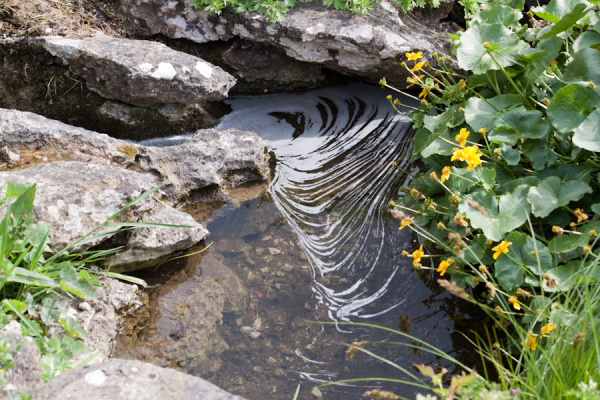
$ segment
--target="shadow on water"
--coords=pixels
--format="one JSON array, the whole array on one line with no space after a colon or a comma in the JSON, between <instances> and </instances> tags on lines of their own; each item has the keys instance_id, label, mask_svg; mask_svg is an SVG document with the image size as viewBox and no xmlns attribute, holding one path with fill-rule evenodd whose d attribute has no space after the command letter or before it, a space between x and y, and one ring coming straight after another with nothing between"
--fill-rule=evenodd
<instances>
[{"instance_id":1,"label":"shadow on water","mask_svg":"<svg viewBox=\"0 0 600 400\"><path fill-rule=\"evenodd\" d=\"M410 123L391 109L383 89L361 84L351 84L341 87L322 89L296 95L288 94L242 97L230 101L233 111L222 119L219 129L234 128L253 131L268 142L277 159L272 182L229 190L233 201L195 204L186 210L208 225L212 245L201 254L149 272L144 278L157 286L149 291L150 313L142 317L139 326L127 329L113 354L150 361L210 379L213 383L251 400L291 398L298 383L302 383L301 399L314 398L310 391L314 385L335 380L364 377L403 378L398 371L363 354L346 361L344 344L359 340L376 341L400 340L397 336L369 328L345 325L326 325L319 322L366 322L400 329L457 357L467 348L454 329L455 320L465 314L447 294L440 291L431 272L414 272L410 259L399 256L402 250L411 251L419 245L408 229L398 230L399 223L387 213L387 204L411 178L391 165L395 161L404 169L410 169ZM437 368L453 366L421 350L392 345L372 347L378 354L412 371L412 363L425 363ZM382 387L407 397L414 397L416 388L371 382L322 387L324 399L359 399L367 388Z\"/></svg>"}]
</instances>

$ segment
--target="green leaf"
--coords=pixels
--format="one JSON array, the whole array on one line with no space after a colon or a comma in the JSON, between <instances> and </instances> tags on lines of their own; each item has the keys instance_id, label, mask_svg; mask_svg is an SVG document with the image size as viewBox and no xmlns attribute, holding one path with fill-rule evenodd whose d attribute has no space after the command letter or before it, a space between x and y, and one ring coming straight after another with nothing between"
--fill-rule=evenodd
<instances>
[{"instance_id":1,"label":"green leaf","mask_svg":"<svg viewBox=\"0 0 600 400\"><path fill-rule=\"evenodd\" d=\"M500 154L502 158L503 158L507 165L512 166L516 165L519 163L520 159L520 152L514 149L511 146L504 144L500 147Z\"/></svg>"},{"instance_id":2,"label":"green leaf","mask_svg":"<svg viewBox=\"0 0 600 400\"><path fill-rule=\"evenodd\" d=\"M516 34L498 22L494 24L480 24L472 26L463 33L457 52L457 59L459 67L477 74L485 73L489 70L499 70L500 66L505 67L515 64L520 57L519 52L522 49L528 47L528 44L520 40ZM484 43L490 44L489 48L484 47ZM495 62L490 54L495 58Z\"/></svg>"},{"instance_id":3,"label":"green leaf","mask_svg":"<svg viewBox=\"0 0 600 400\"><path fill-rule=\"evenodd\" d=\"M530 188L527 199L531 205L533 214L538 217L546 217L554 210L560 207L565 206L572 201L579 200L586 193L591 193L592 190L588 184L582 181L574 180L562 184L560 178L556 176L552 176L541 181L538 186Z\"/></svg>"},{"instance_id":4,"label":"green leaf","mask_svg":"<svg viewBox=\"0 0 600 400\"><path fill-rule=\"evenodd\" d=\"M452 134L449 130L446 130L439 135L436 135L436 139L434 140L425 148L420 153L423 158L429 157L433 155L441 155L448 156L452 155L452 151L454 147L458 147L459 144L453 145L439 138L443 138L451 142L455 139Z\"/></svg>"},{"instance_id":5,"label":"green leaf","mask_svg":"<svg viewBox=\"0 0 600 400\"><path fill-rule=\"evenodd\" d=\"M577 128L594 109L600 106L600 97L591 89L587 86L587 82L579 82L570 84L559 90L551 100L547 112L547 116L558 131L562 133L567 133Z\"/></svg>"},{"instance_id":6,"label":"green leaf","mask_svg":"<svg viewBox=\"0 0 600 400\"><path fill-rule=\"evenodd\" d=\"M588 48L592 48L597 49L600 45L600 33L593 31L587 31L578 37L573 44L572 48L575 53L583 49Z\"/></svg>"},{"instance_id":7,"label":"green leaf","mask_svg":"<svg viewBox=\"0 0 600 400\"><path fill-rule=\"evenodd\" d=\"M521 98L517 95L500 95L487 100L473 96L466 102L464 115L467 122L472 128L477 133L482 127L489 131L493 130L492 121L496 113L496 112L512 106L522 104Z\"/></svg>"},{"instance_id":8,"label":"green leaf","mask_svg":"<svg viewBox=\"0 0 600 400\"><path fill-rule=\"evenodd\" d=\"M585 48L572 55L573 59L567 66L564 72L564 80L570 82L583 81L581 85L587 85L590 80L597 86L600 86L600 70L598 66L600 62L600 54L597 49Z\"/></svg>"},{"instance_id":9,"label":"green leaf","mask_svg":"<svg viewBox=\"0 0 600 400\"><path fill-rule=\"evenodd\" d=\"M583 122L575 131L572 139L574 144L583 149L596 152L600 152L600 109L595 109Z\"/></svg>"},{"instance_id":10,"label":"green leaf","mask_svg":"<svg viewBox=\"0 0 600 400\"><path fill-rule=\"evenodd\" d=\"M559 21L555 22L555 24L551 26L549 30L543 28L540 32L541 36L539 38L543 40L557 35L572 28L578 21L586 16L589 11L588 7L589 3L585 2L588 5L582 3L575 5L569 13L561 17Z\"/></svg>"},{"instance_id":11,"label":"green leaf","mask_svg":"<svg viewBox=\"0 0 600 400\"><path fill-rule=\"evenodd\" d=\"M538 140L527 140L521 145L521 149L524 155L526 155L532 163L533 168L536 170L541 170L554 164L559 159L556 153L548 147L548 137L545 138Z\"/></svg>"},{"instance_id":12,"label":"green leaf","mask_svg":"<svg viewBox=\"0 0 600 400\"><path fill-rule=\"evenodd\" d=\"M20 184L8 182L7 185L6 192L6 196L10 198L15 198L19 196L23 193L32 188L35 184L31 183Z\"/></svg>"},{"instance_id":13,"label":"green leaf","mask_svg":"<svg viewBox=\"0 0 600 400\"><path fill-rule=\"evenodd\" d=\"M483 185L484 189L489 190L493 188L496 181L496 170L495 170L491 168L480 168L476 170L476 171L480 181Z\"/></svg>"},{"instance_id":14,"label":"green leaf","mask_svg":"<svg viewBox=\"0 0 600 400\"><path fill-rule=\"evenodd\" d=\"M24 302L14 299L9 299L5 300L8 301L12 306L13 307L20 312L21 312L27 309L27 304Z\"/></svg>"},{"instance_id":15,"label":"green leaf","mask_svg":"<svg viewBox=\"0 0 600 400\"><path fill-rule=\"evenodd\" d=\"M11 275L7 277L7 282L15 282L24 284L30 286L43 287L54 288L59 287L59 284L52 278L40 273L34 271L30 271L21 267L15 267Z\"/></svg>"},{"instance_id":16,"label":"green leaf","mask_svg":"<svg viewBox=\"0 0 600 400\"><path fill-rule=\"evenodd\" d=\"M577 164L562 164L556 167L544 169L535 175L541 180L545 179L549 177L555 176L559 177L562 183L565 183L572 180L579 180L588 183L591 181L591 177L592 167L587 165Z\"/></svg>"},{"instance_id":17,"label":"green leaf","mask_svg":"<svg viewBox=\"0 0 600 400\"><path fill-rule=\"evenodd\" d=\"M541 112L537 110L528 110L522 106L508 111L497 113L492 122L494 129L490 134L489 138L494 141L512 146L516 144L518 140L523 138L528 139L539 139L545 136L549 130L549 126L547 122L543 120L543 116Z\"/></svg>"},{"instance_id":18,"label":"green leaf","mask_svg":"<svg viewBox=\"0 0 600 400\"><path fill-rule=\"evenodd\" d=\"M592 5L584 0L552 0L547 6L537 7L532 7L531 10L534 14L543 19L556 24L563 18L571 13L582 5L587 8Z\"/></svg>"},{"instance_id":19,"label":"green leaf","mask_svg":"<svg viewBox=\"0 0 600 400\"><path fill-rule=\"evenodd\" d=\"M589 241L589 236L585 235L577 234L564 234L561 236L557 236L552 239L548 244L548 248L551 253L565 253L587 245Z\"/></svg>"},{"instance_id":20,"label":"green leaf","mask_svg":"<svg viewBox=\"0 0 600 400\"><path fill-rule=\"evenodd\" d=\"M474 22L491 24L496 23L500 23L509 28L512 27L517 27L519 22L523 15L520 11L516 10L512 7L505 5L493 5L489 10L482 10L477 14L474 17L470 22L471 24Z\"/></svg>"},{"instance_id":21,"label":"green leaf","mask_svg":"<svg viewBox=\"0 0 600 400\"><path fill-rule=\"evenodd\" d=\"M528 235L524 233L515 231L508 234L505 239L508 242L512 242L508 249L508 254L501 254L495 262L495 276L504 289L509 291L521 285L523 281L524 267L528 269L538 276L540 276L552 266L552 258L548 250L544 244L536 240L535 241Z\"/></svg>"},{"instance_id":22,"label":"green leaf","mask_svg":"<svg viewBox=\"0 0 600 400\"><path fill-rule=\"evenodd\" d=\"M91 350L89 349L79 341L74 340L70 337L69 336L65 336L62 341L62 344L76 357L86 354L87 354L91 352Z\"/></svg>"},{"instance_id":23,"label":"green leaf","mask_svg":"<svg viewBox=\"0 0 600 400\"><path fill-rule=\"evenodd\" d=\"M493 263L493 259L489 252L490 247L486 242L487 240L485 236L481 234L477 234L469 243L469 246L465 250L465 259L472 264L476 264L489 265Z\"/></svg>"},{"instance_id":24,"label":"green leaf","mask_svg":"<svg viewBox=\"0 0 600 400\"><path fill-rule=\"evenodd\" d=\"M67 316L60 319L59 323L67 332L75 337L80 339L84 339L88 337L87 333L81 326L77 321L70 317Z\"/></svg>"},{"instance_id":25,"label":"green leaf","mask_svg":"<svg viewBox=\"0 0 600 400\"><path fill-rule=\"evenodd\" d=\"M64 290L84 299L95 299L98 295L95 287L88 279L80 279L75 269L70 266L64 266L60 273L61 282L60 283L60 287Z\"/></svg>"},{"instance_id":26,"label":"green leaf","mask_svg":"<svg viewBox=\"0 0 600 400\"><path fill-rule=\"evenodd\" d=\"M489 192L475 192L466 197L466 201L461 202L459 206L459 211L465 214L470 221L472 226L477 229L481 229L485 236L489 239L495 241L500 241L506 233L511 231L519 227L526 221L530 211L530 206L527 200L527 187L522 186L516 188L513 193L500 196L496 196Z\"/></svg>"}]
</instances>

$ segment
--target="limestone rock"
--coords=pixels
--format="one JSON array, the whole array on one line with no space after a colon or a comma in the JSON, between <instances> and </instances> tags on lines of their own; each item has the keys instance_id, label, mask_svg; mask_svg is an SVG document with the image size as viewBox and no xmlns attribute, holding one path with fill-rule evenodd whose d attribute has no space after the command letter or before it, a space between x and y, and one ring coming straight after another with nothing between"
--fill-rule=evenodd
<instances>
[{"instance_id":1,"label":"limestone rock","mask_svg":"<svg viewBox=\"0 0 600 400\"><path fill-rule=\"evenodd\" d=\"M76 162L54 162L12 172L0 172L0 182L28 183L35 181L37 188L34 204L34 211L37 221L43 221L51 227L49 236L50 246L54 251L59 251L91 231L131 201L158 184L153 176L104 165ZM190 220L189 215L167 207L158 215L174 224L193 226L188 229L182 228L179 235L168 238L162 256L166 256L175 251L190 248L190 243L200 241L206 233L202 226ZM115 220L125 222L142 222L157 204L152 198L146 197L119 215ZM108 238L102 237L88 243L74 247L72 251L80 251L101 243ZM149 242L152 257L158 258L162 255L156 242ZM139 255L138 262L144 262L147 258L137 247L135 254ZM133 254L120 256L131 264L134 259ZM114 227L106 227L94 233L99 234L114 230ZM172 214L167 218L164 213ZM157 226L156 230L165 229Z\"/></svg>"},{"instance_id":2,"label":"limestone rock","mask_svg":"<svg viewBox=\"0 0 600 400\"><path fill-rule=\"evenodd\" d=\"M32 396L37 400L54 400L73 399L102 400L106 399L119 400L180 400L184 399L195 400L244 400L243 398L226 392L214 385L199 378L181 373L174 370L161 368L147 363L132 360L112 359L102 363L72 370L64 373L48 383L41 385Z\"/></svg>"},{"instance_id":3,"label":"limestone rock","mask_svg":"<svg viewBox=\"0 0 600 400\"><path fill-rule=\"evenodd\" d=\"M146 106L159 103L197 103L202 101L226 98L229 90L235 83L235 79L223 70L197 57L173 50L158 42L113 38L100 34L80 40L48 36L37 39L40 44L53 55L62 58L69 66L72 72L84 78L89 88L104 97L140 106Z\"/></svg>"},{"instance_id":4,"label":"limestone rock","mask_svg":"<svg viewBox=\"0 0 600 400\"><path fill-rule=\"evenodd\" d=\"M260 179L268 173L268 167L265 152L267 144L254 133L234 130L216 131L211 129L201 130L190 136L183 136L177 141L155 140L149 141L150 147L112 138L106 135L71 126L30 113L11 110L0 109L0 145L19 153L26 165L33 165L45 162L68 160L106 164L129 169L159 177L161 183L167 184L162 190L166 197L167 202L174 203L208 187L234 186L248 180Z\"/></svg>"},{"instance_id":5,"label":"limestone rock","mask_svg":"<svg viewBox=\"0 0 600 400\"><path fill-rule=\"evenodd\" d=\"M301 61L320 64L332 70L376 80L384 76L390 81L402 83L409 74L400 64L405 58L405 52L422 51L425 60L433 61L433 53L450 54L449 27L440 23L439 18L443 17L443 12L421 14L423 18L428 15L428 20L416 20L409 16L400 16L399 11L387 0L373 5L373 9L364 15L355 15L325 7L316 2L300 3L286 14L283 23L269 24L264 16L249 12L238 14L227 8L220 17L195 10L190 1L176 0L165 3L161 0L123 0L123 7L130 14L145 21L154 33L161 33L173 38L184 38L201 43L218 40L228 40L236 36L247 41L265 43L282 49L291 57ZM449 12L448 4L444 4L441 11ZM452 6L453 0L444 1Z\"/></svg>"},{"instance_id":6,"label":"limestone rock","mask_svg":"<svg viewBox=\"0 0 600 400\"><path fill-rule=\"evenodd\" d=\"M115 272L139 270L151 266L163 260L167 256L183 249L190 248L209 234L205 228L197 223L189 214L183 213L161 204L156 204L151 211L142 215L141 222L174 225L186 225L190 228L162 227L153 227L137 229L133 231L122 251L106 258L105 264L117 265L110 270Z\"/></svg>"}]
</instances>

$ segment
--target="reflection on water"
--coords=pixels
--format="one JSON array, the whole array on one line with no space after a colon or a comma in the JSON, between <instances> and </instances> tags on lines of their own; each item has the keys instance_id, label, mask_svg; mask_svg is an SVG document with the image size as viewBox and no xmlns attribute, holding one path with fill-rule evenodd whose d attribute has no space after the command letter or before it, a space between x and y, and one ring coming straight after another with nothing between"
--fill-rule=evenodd
<instances>
[{"instance_id":1,"label":"reflection on water","mask_svg":"<svg viewBox=\"0 0 600 400\"><path fill-rule=\"evenodd\" d=\"M115 353L177 367L204 377L226 389L254 400L291 398L298 383L302 383L301 399L312 399L311 388L317 383L361 377L406 377L386 365L360 354L351 360L344 360L345 343L361 340L378 341L400 340L391 334L363 327L306 322L369 322L405 331L446 351L453 352L449 316L454 303L446 295L428 287L433 275L413 272L411 260L400 256L401 250L411 251L418 246L408 229L401 231L387 212L387 203L410 177L391 165L395 160L402 169L409 169L410 141L409 122L395 113L385 98L388 93L377 87L352 83L343 87L322 89L300 94L281 94L238 98L230 101L233 111L222 119L219 129L234 128L253 131L268 142L277 159L275 175L265 192L242 188L232 191L233 202L220 203L206 222L213 245L201 256L179 261L181 272L171 273L151 295L154 313L134 344L122 345ZM445 363L426 352L389 344L372 350L411 371L413 363L426 363L438 368ZM360 398L366 387L382 386L403 396L414 397L415 388L371 382L321 388L325 399ZM218 360L208 356L210 349L193 349L200 337L211 337L217 349L228 348ZM191 206L188 211L203 220L207 214L205 204ZM208 296L224 304L221 311L211 310L203 299ZM174 304L193 305L186 316ZM222 322L217 334L208 328ZM209 361L195 362L201 352Z\"/></svg>"}]
</instances>

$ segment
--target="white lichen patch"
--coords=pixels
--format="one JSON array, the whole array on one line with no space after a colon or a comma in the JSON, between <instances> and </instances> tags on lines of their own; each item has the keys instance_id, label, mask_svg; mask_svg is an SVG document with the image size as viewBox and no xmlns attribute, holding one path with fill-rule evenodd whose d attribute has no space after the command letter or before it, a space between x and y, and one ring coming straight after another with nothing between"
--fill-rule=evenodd
<instances>
[{"instance_id":1,"label":"white lichen patch","mask_svg":"<svg viewBox=\"0 0 600 400\"><path fill-rule=\"evenodd\" d=\"M84 378L87 383L93 386L99 386L103 385L106 381L107 379L107 375L101 370L96 370L86 374Z\"/></svg>"},{"instance_id":2,"label":"white lichen patch","mask_svg":"<svg viewBox=\"0 0 600 400\"><path fill-rule=\"evenodd\" d=\"M176 72L172 64L163 62L162 62L160 63L159 63L157 68L151 75L153 78L158 79L172 80L176 75Z\"/></svg>"},{"instance_id":3,"label":"white lichen patch","mask_svg":"<svg viewBox=\"0 0 600 400\"><path fill-rule=\"evenodd\" d=\"M195 69L202 75L207 78L211 78L213 71L211 67L208 63L199 61L195 66Z\"/></svg>"}]
</instances>

